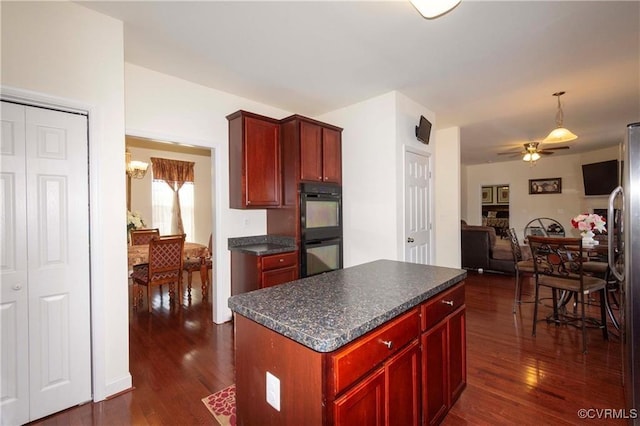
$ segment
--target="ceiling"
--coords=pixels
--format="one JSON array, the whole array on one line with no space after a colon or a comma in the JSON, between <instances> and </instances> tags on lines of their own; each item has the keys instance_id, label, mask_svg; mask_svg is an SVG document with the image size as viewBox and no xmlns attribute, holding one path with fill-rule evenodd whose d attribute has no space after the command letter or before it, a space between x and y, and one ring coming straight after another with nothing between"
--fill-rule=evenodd
<instances>
[{"instance_id":1,"label":"ceiling","mask_svg":"<svg viewBox=\"0 0 640 426\"><path fill-rule=\"evenodd\" d=\"M558 156L607 147L622 141L626 124L640 120L640 1L532 1L498 2L463 0L452 12L433 20L423 19L408 1L381 2L349 1L335 2L321 1L193 2L183 1L79 2L85 6L124 21L125 58L127 62L307 116L315 116L395 90L402 93L436 113L436 128L461 127L462 164L475 164L515 159L496 153L520 149L524 142L543 139L555 126L556 99L552 94L563 89L564 125L580 137L568 144L572 149L554 153Z\"/></svg>"}]
</instances>

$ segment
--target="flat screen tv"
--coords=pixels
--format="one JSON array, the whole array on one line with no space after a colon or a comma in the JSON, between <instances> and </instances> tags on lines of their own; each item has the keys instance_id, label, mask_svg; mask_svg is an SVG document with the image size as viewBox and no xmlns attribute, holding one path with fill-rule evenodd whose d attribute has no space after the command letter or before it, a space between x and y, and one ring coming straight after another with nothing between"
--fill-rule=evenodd
<instances>
[{"instance_id":1,"label":"flat screen tv","mask_svg":"<svg viewBox=\"0 0 640 426\"><path fill-rule=\"evenodd\" d=\"M618 160L610 160L601 162L582 165L583 179L585 194L585 196L604 195L610 194L618 185Z\"/></svg>"},{"instance_id":2,"label":"flat screen tv","mask_svg":"<svg viewBox=\"0 0 640 426\"><path fill-rule=\"evenodd\" d=\"M417 139L423 143L428 144L429 142L432 124L431 122L421 115L419 125L415 127L415 131Z\"/></svg>"}]
</instances>

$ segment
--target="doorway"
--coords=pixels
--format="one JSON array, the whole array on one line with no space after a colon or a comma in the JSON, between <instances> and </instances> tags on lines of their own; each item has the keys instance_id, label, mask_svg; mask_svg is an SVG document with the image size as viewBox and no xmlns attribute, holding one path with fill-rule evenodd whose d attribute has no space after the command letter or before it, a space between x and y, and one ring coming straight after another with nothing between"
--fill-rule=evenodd
<instances>
[{"instance_id":1,"label":"doorway","mask_svg":"<svg viewBox=\"0 0 640 426\"><path fill-rule=\"evenodd\" d=\"M498 237L504 238L508 237L507 231L510 227L510 203L509 198L510 188L508 184L501 184L497 185L492 185L482 186L481 191L482 226L489 226L494 228Z\"/></svg>"},{"instance_id":2,"label":"doorway","mask_svg":"<svg viewBox=\"0 0 640 426\"><path fill-rule=\"evenodd\" d=\"M210 234L215 244L215 196L214 149L173 141L165 141L137 136L126 135L125 139L126 149L131 155L131 159L151 163L151 157L162 158L194 162L193 204L191 208L193 212L192 235L188 233L186 240L208 246ZM143 179L131 179L131 185L127 186L131 193L131 211L136 212L142 217L147 228L154 227L153 210L153 168L149 164L149 168ZM211 254L214 267L211 276L207 297L208 302L214 300L216 291L216 248L214 243ZM194 301L201 300L198 296Z\"/></svg>"},{"instance_id":3,"label":"doorway","mask_svg":"<svg viewBox=\"0 0 640 426\"><path fill-rule=\"evenodd\" d=\"M431 260L432 237L431 228L431 184L430 157L428 153L406 149L405 153L404 172L405 199L404 204L405 219L404 232L405 245L404 258L407 262L423 264L429 264Z\"/></svg>"}]
</instances>

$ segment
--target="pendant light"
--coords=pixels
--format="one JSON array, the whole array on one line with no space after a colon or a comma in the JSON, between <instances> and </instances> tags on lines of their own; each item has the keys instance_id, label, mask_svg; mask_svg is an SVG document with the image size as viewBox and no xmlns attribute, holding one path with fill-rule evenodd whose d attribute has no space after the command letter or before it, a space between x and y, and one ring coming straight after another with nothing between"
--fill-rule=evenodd
<instances>
[{"instance_id":1,"label":"pendant light","mask_svg":"<svg viewBox=\"0 0 640 426\"><path fill-rule=\"evenodd\" d=\"M563 113L560 101L560 96L566 93L563 91L552 94L557 97L557 106L558 110L556 114L556 123L557 127L545 138L543 142L550 143L555 143L566 142L574 140L579 137L567 129L563 127Z\"/></svg>"},{"instance_id":2,"label":"pendant light","mask_svg":"<svg viewBox=\"0 0 640 426\"><path fill-rule=\"evenodd\" d=\"M458 5L461 0L409 0L412 4L424 18L433 19L438 17L448 12Z\"/></svg>"}]
</instances>

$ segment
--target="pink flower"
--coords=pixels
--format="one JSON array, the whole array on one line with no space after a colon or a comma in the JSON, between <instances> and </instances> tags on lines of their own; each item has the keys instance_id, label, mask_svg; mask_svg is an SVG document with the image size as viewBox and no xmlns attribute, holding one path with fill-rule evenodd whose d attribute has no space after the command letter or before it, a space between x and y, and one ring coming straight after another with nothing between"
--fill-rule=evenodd
<instances>
[{"instance_id":1,"label":"pink flower","mask_svg":"<svg viewBox=\"0 0 640 426\"><path fill-rule=\"evenodd\" d=\"M573 227L581 231L591 231L596 230L600 232L606 232L606 227L605 229L606 222L604 218L599 215L595 214L580 214L570 220Z\"/></svg>"}]
</instances>

